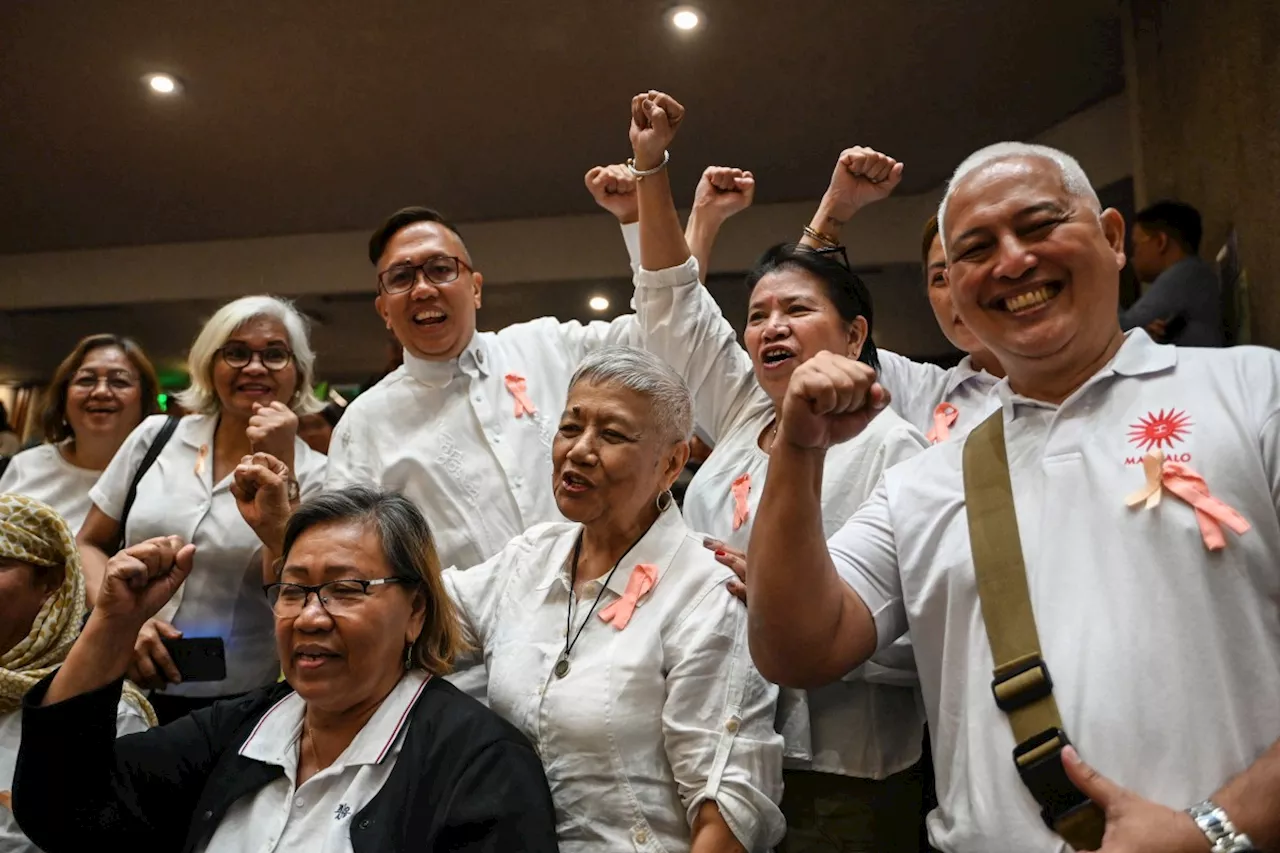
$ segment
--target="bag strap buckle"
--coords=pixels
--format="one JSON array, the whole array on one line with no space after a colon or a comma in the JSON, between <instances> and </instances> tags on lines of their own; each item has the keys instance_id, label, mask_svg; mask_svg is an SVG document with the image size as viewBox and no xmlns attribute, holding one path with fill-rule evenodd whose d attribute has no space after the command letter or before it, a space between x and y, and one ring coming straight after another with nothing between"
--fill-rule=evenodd
<instances>
[{"instance_id":1,"label":"bag strap buckle","mask_svg":"<svg viewBox=\"0 0 1280 853\"><path fill-rule=\"evenodd\" d=\"M992 692L998 707L1007 714L1031 703L1046 698L1052 694L1053 682L1047 666L1038 653L1027 657L1010 670L994 677L991 686Z\"/></svg>"},{"instance_id":2,"label":"bag strap buckle","mask_svg":"<svg viewBox=\"0 0 1280 853\"><path fill-rule=\"evenodd\" d=\"M1092 805L1092 801L1071 782L1062 763L1062 749L1071 743L1061 728L1049 728L1017 745L1013 751L1013 759L1021 780L1041 807L1041 818L1054 832L1060 821L1077 811Z\"/></svg>"}]
</instances>

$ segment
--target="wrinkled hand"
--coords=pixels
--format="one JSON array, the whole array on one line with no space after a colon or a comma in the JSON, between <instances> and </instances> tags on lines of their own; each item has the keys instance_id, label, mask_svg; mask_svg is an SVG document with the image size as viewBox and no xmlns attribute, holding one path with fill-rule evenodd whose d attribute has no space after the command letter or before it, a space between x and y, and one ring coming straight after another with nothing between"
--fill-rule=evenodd
<instances>
[{"instance_id":1,"label":"wrinkled hand","mask_svg":"<svg viewBox=\"0 0 1280 853\"><path fill-rule=\"evenodd\" d=\"M183 637L182 633L169 623L158 619L150 619L142 627L135 642L133 658L127 671L127 678L141 687L151 689L161 688L169 683L180 683L182 679L179 671L163 643L162 639L177 639Z\"/></svg>"},{"instance_id":2,"label":"wrinkled hand","mask_svg":"<svg viewBox=\"0 0 1280 853\"><path fill-rule=\"evenodd\" d=\"M901 181L904 165L891 158L867 147L853 147L842 152L834 168L829 186L822 202L828 217L842 223L847 222L862 207L888 197Z\"/></svg>"},{"instance_id":3,"label":"wrinkled hand","mask_svg":"<svg viewBox=\"0 0 1280 853\"><path fill-rule=\"evenodd\" d=\"M876 372L869 365L823 350L795 369L785 392L775 445L783 441L800 449L824 449L856 437L878 413L890 403L889 391L877 382Z\"/></svg>"},{"instance_id":4,"label":"wrinkled hand","mask_svg":"<svg viewBox=\"0 0 1280 853\"><path fill-rule=\"evenodd\" d=\"M264 544L278 555L283 543L284 531L292 511L289 495L290 472L288 466L270 454L256 453L243 458L233 473L233 480L230 490L245 521Z\"/></svg>"},{"instance_id":5,"label":"wrinkled hand","mask_svg":"<svg viewBox=\"0 0 1280 853\"><path fill-rule=\"evenodd\" d=\"M587 172L584 179L587 188L598 205L611 213L623 224L635 223L639 219L637 189L637 181L625 165L616 164L605 166L596 166Z\"/></svg>"},{"instance_id":6,"label":"wrinkled hand","mask_svg":"<svg viewBox=\"0 0 1280 853\"><path fill-rule=\"evenodd\" d=\"M669 95L653 90L635 96L631 103L631 123L629 135L633 150L636 169L643 170L653 168L662 163L664 151L668 149L684 117L685 111L683 106Z\"/></svg>"},{"instance_id":7,"label":"wrinkled hand","mask_svg":"<svg viewBox=\"0 0 1280 853\"><path fill-rule=\"evenodd\" d=\"M704 170L695 192L693 207L700 215L711 216L723 221L751 206L754 198L755 180L751 172L732 167L712 166Z\"/></svg>"},{"instance_id":8,"label":"wrinkled hand","mask_svg":"<svg viewBox=\"0 0 1280 853\"><path fill-rule=\"evenodd\" d=\"M298 416L280 401L273 401L269 405L255 404L246 432L252 452L268 453L279 459L292 461L294 454L294 439L297 433L298 425Z\"/></svg>"},{"instance_id":9,"label":"wrinkled hand","mask_svg":"<svg viewBox=\"0 0 1280 853\"><path fill-rule=\"evenodd\" d=\"M1106 829L1099 853L1205 853L1211 849L1206 837L1187 813L1174 810L1147 800L1107 779L1081 760L1073 747L1066 747L1062 754L1063 765L1073 784L1103 810L1106 818Z\"/></svg>"},{"instance_id":10,"label":"wrinkled hand","mask_svg":"<svg viewBox=\"0 0 1280 853\"><path fill-rule=\"evenodd\" d=\"M728 591L745 603L747 599L746 577L747 565L745 552L733 548L719 540L707 536L703 542L704 547L714 552L714 556L717 562L731 569L738 579L728 582Z\"/></svg>"}]
</instances>

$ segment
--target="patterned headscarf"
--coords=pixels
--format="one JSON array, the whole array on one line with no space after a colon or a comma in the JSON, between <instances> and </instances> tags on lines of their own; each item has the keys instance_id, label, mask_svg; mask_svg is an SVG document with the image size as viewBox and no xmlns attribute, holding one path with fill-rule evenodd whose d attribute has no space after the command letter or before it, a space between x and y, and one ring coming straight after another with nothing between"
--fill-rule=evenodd
<instances>
[{"instance_id":1,"label":"patterned headscarf","mask_svg":"<svg viewBox=\"0 0 1280 853\"><path fill-rule=\"evenodd\" d=\"M26 496L0 493L0 557L21 561L37 566L63 569L63 581L57 592L45 601L25 638L0 657L0 713L7 713L20 707L24 694L63 662L79 633L86 611L85 584L79 553L73 537L64 520L50 507ZM136 686L126 681L123 695L153 726L158 724L153 710Z\"/></svg>"}]
</instances>

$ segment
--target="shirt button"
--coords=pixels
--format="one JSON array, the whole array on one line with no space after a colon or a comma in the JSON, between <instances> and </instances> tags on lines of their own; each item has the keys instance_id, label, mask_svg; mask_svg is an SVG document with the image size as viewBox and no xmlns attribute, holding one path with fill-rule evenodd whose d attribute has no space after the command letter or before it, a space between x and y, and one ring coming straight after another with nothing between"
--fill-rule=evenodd
<instances>
[{"instance_id":1,"label":"shirt button","mask_svg":"<svg viewBox=\"0 0 1280 853\"><path fill-rule=\"evenodd\" d=\"M642 829L637 829L634 834L634 839L637 844L643 844L647 842L648 838L646 831Z\"/></svg>"},{"instance_id":2,"label":"shirt button","mask_svg":"<svg viewBox=\"0 0 1280 853\"><path fill-rule=\"evenodd\" d=\"M492 439L493 443L498 444L502 443L502 436L499 434L495 434Z\"/></svg>"},{"instance_id":3,"label":"shirt button","mask_svg":"<svg viewBox=\"0 0 1280 853\"><path fill-rule=\"evenodd\" d=\"M725 727L728 732L733 733L738 732L740 725L740 721L735 717L728 720Z\"/></svg>"},{"instance_id":4,"label":"shirt button","mask_svg":"<svg viewBox=\"0 0 1280 853\"><path fill-rule=\"evenodd\" d=\"M303 798L299 797L294 800L295 807L300 809L304 807L304 802Z\"/></svg>"}]
</instances>

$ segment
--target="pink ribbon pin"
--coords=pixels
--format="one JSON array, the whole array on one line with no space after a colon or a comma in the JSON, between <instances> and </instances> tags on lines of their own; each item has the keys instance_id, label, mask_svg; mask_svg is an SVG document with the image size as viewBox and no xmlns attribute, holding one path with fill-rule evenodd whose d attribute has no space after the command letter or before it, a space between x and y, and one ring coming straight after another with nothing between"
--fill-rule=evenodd
<instances>
[{"instance_id":1,"label":"pink ribbon pin","mask_svg":"<svg viewBox=\"0 0 1280 853\"><path fill-rule=\"evenodd\" d=\"M942 402L935 407L933 414L933 427L926 433L926 437L932 445L949 440L950 436L950 427L954 425L958 418L958 409L948 402Z\"/></svg>"},{"instance_id":2,"label":"pink ribbon pin","mask_svg":"<svg viewBox=\"0 0 1280 853\"><path fill-rule=\"evenodd\" d=\"M748 520L750 513L748 502L748 497L750 489L750 473L743 473L732 482L731 489L734 502L733 530L737 531Z\"/></svg>"},{"instance_id":3,"label":"pink ribbon pin","mask_svg":"<svg viewBox=\"0 0 1280 853\"><path fill-rule=\"evenodd\" d=\"M537 411L526 392L527 383L525 378L518 374L506 374L505 379L506 387L515 399L514 416L519 418L526 414L535 415Z\"/></svg>"},{"instance_id":4,"label":"pink ribbon pin","mask_svg":"<svg viewBox=\"0 0 1280 853\"><path fill-rule=\"evenodd\" d=\"M1240 536L1251 530L1251 525L1239 512L1211 494L1203 477L1186 465L1165 460L1163 451L1153 449L1142 459L1146 481L1145 486L1126 497L1126 505L1132 507L1142 502L1148 510L1159 504L1163 491L1167 490L1193 507L1204 545L1210 551L1222 550L1226 544L1225 536L1221 528L1223 524Z\"/></svg>"},{"instance_id":5,"label":"pink ribbon pin","mask_svg":"<svg viewBox=\"0 0 1280 853\"><path fill-rule=\"evenodd\" d=\"M656 584L658 572L657 566L650 564L637 564L633 570L623 594L620 598L600 611L598 615L604 622L612 624L614 628L620 631L626 628L641 598L647 594Z\"/></svg>"}]
</instances>

